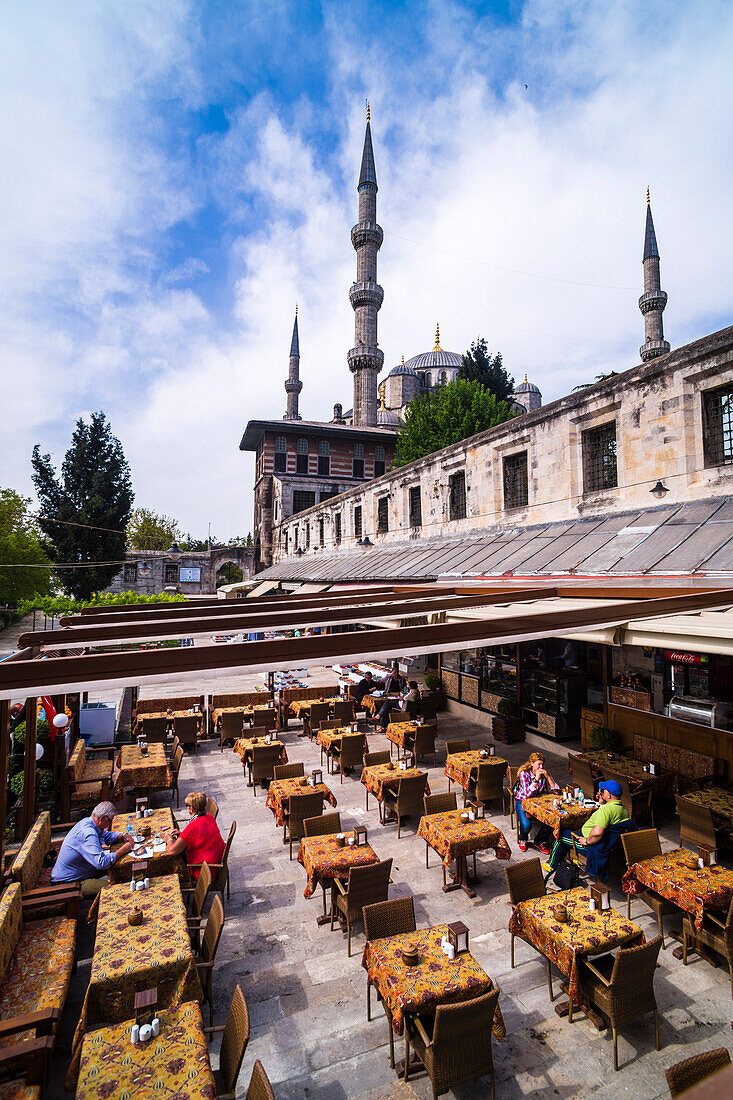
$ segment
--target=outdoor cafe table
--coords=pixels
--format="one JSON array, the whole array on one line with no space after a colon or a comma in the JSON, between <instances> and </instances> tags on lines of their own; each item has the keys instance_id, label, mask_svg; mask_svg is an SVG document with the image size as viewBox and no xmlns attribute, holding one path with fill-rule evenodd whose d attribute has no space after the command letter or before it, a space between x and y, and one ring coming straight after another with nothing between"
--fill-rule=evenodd
<instances>
[{"instance_id":1,"label":"outdoor cafe table","mask_svg":"<svg viewBox=\"0 0 733 1100\"><path fill-rule=\"evenodd\" d=\"M276 824L280 826L284 824L284 811L287 807L291 795L308 794L315 792L321 793L323 799L328 801L333 807L337 807L337 800L331 790L323 783L319 783L314 786L309 783L302 785L299 777L273 781L269 788L266 803L267 807L271 809L275 817Z\"/></svg>"},{"instance_id":2,"label":"outdoor cafe table","mask_svg":"<svg viewBox=\"0 0 733 1100\"><path fill-rule=\"evenodd\" d=\"M471 750L469 751L447 754L444 775L455 782L466 791L471 780L475 781L477 777L479 764L503 765L507 762L499 755L491 755L483 749L486 754L482 755L482 750Z\"/></svg>"},{"instance_id":3,"label":"outdoor cafe table","mask_svg":"<svg viewBox=\"0 0 733 1100\"><path fill-rule=\"evenodd\" d=\"M426 774L415 767L403 768L386 763L386 764L364 766L360 782L366 787L366 809L368 809L368 796L371 791L380 803L383 799L385 790L396 792L401 778ZM430 786L426 781L425 793L430 794Z\"/></svg>"},{"instance_id":4,"label":"outdoor cafe table","mask_svg":"<svg viewBox=\"0 0 733 1100\"><path fill-rule=\"evenodd\" d=\"M625 945L645 943L642 929L612 908L590 912L590 893L584 886L569 890L556 892L518 903L509 921L509 932L527 941L545 957L556 965L568 982L562 987L575 1003L582 1003L579 989L578 958L601 954ZM567 906L568 923L561 923L555 918L554 909L560 904ZM560 1016L566 1013L567 1005L560 1004L555 1008Z\"/></svg>"},{"instance_id":5,"label":"outdoor cafe table","mask_svg":"<svg viewBox=\"0 0 733 1100\"><path fill-rule=\"evenodd\" d=\"M461 814L466 812L457 809L441 813L428 815L421 818L417 833L434 850L441 856L443 864L447 869L455 859L457 867L452 882L443 886L443 891L448 892L460 888L471 898L476 896L471 886L479 879L469 877L466 856L493 847L497 858L508 861L511 857L511 851L503 833L486 818L479 819L473 822L461 820Z\"/></svg>"},{"instance_id":6,"label":"outdoor cafe table","mask_svg":"<svg viewBox=\"0 0 733 1100\"><path fill-rule=\"evenodd\" d=\"M117 815L113 818L111 832L123 833L126 839L128 823L132 824L135 836L141 827L151 827L151 836L144 845L138 845L138 849L117 860L108 868L108 878L111 883L129 883L132 876L133 863L143 862L147 863L146 875L150 878L176 874L185 879L188 877L187 865L184 857L171 855L165 852L152 852L148 855L139 853L141 848L148 852L152 846L152 836L159 835L167 841L170 837L170 830L177 828L173 812L168 807L154 810L151 816L137 820L135 812Z\"/></svg>"},{"instance_id":7,"label":"outdoor cafe table","mask_svg":"<svg viewBox=\"0 0 733 1100\"><path fill-rule=\"evenodd\" d=\"M195 716L199 719L199 726L202 715L200 708L197 710L191 708L183 710L148 712L137 714L133 731L133 736L138 736L138 727L143 724L144 720L157 719L164 719L171 724L177 718L185 718Z\"/></svg>"},{"instance_id":8,"label":"outdoor cafe table","mask_svg":"<svg viewBox=\"0 0 733 1100\"><path fill-rule=\"evenodd\" d=\"M702 929L704 910L709 909L727 912L733 897L733 871L716 864L710 867L690 869L685 863L693 853L680 847L659 856L633 864L623 876L622 885L624 892L634 895L648 887L692 916L695 928Z\"/></svg>"},{"instance_id":9,"label":"outdoor cafe table","mask_svg":"<svg viewBox=\"0 0 733 1100\"><path fill-rule=\"evenodd\" d=\"M599 806L595 804L582 803L574 799L569 803L562 802L561 796L550 793L523 799L522 806L526 814L534 819L551 827L556 839L559 839L562 832L568 830L579 832L583 825ZM557 809L554 805L555 801L560 802Z\"/></svg>"},{"instance_id":10,"label":"outdoor cafe table","mask_svg":"<svg viewBox=\"0 0 733 1100\"><path fill-rule=\"evenodd\" d=\"M130 1044L130 1033L135 1018L93 1031L84 1037L80 1058L76 1100L101 1100L130 1097L142 1100L172 1099L179 1100L214 1100L216 1091L199 1004L193 1000L176 1007L157 1012L160 1023L160 1034L145 1043Z\"/></svg>"},{"instance_id":11,"label":"outdoor cafe table","mask_svg":"<svg viewBox=\"0 0 733 1100\"><path fill-rule=\"evenodd\" d=\"M157 789L171 788L172 779L163 744L150 742L146 756L142 754L141 750L136 744L123 745L120 750L118 761L119 772L112 795L112 801L118 801L126 788Z\"/></svg>"},{"instance_id":12,"label":"outdoor cafe table","mask_svg":"<svg viewBox=\"0 0 733 1100\"><path fill-rule=\"evenodd\" d=\"M334 748L340 752L342 736L352 734L351 724L333 729L319 730L316 738L316 742L321 749L321 762L323 757L323 750L329 758L334 750ZM366 735L362 734L365 744L364 753L369 751ZM360 732L356 730L356 735Z\"/></svg>"},{"instance_id":13,"label":"outdoor cafe table","mask_svg":"<svg viewBox=\"0 0 733 1100\"><path fill-rule=\"evenodd\" d=\"M251 765L254 745L253 739L251 738L241 738L234 742L233 751L240 756L243 767ZM280 747L280 764L286 764L288 761L287 753L283 742L276 738L272 738L268 745ZM265 746L268 744L263 737L259 737L257 743L257 747Z\"/></svg>"},{"instance_id":14,"label":"outdoor cafe table","mask_svg":"<svg viewBox=\"0 0 733 1100\"><path fill-rule=\"evenodd\" d=\"M398 747L405 751L411 751L415 738L417 728L417 723L409 720L403 721L390 722L387 728L387 739Z\"/></svg>"},{"instance_id":15,"label":"outdoor cafe table","mask_svg":"<svg viewBox=\"0 0 733 1100\"><path fill-rule=\"evenodd\" d=\"M321 704L328 703L330 712L333 710L333 704L339 701L339 696L333 697L325 697L316 699L294 700L289 703L290 708L296 717L300 717L304 714L310 715L310 711L313 704Z\"/></svg>"},{"instance_id":16,"label":"outdoor cafe table","mask_svg":"<svg viewBox=\"0 0 733 1100\"><path fill-rule=\"evenodd\" d=\"M650 790L656 794L670 789L674 780L673 772L664 771L658 766L655 774L645 771L643 762L617 753L600 750L588 750L578 754L579 758L588 762L596 778L605 772L611 771L628 779L631 790L636 791ZM572 775L572 755L569 761L569 770Z\"/></svg>"},{"instance_id":17,"label":"outdoor cafe table","mask_svg":"<svg viewBox=\"0 0 733 1100\"><path fill-rule=\"evenodd\" d=\"M100 893L96 937L89 982L72 1046L75 1057L67 1077L72 1089L78 1069L78 1056L83 1035L96 1028L129 1020L135 1015L135 994L144 989L157 988L157 1009L174 1008L190 1000L201 1001L202 991L192 951L179 879L174 874L152 880L148 889L131 894L127 883L108 886ZM128 923L128 913L133 903L143 909L144 921L135 928Z\"/></svg>"},{"instance_id":18,"label":"outdoor cafe table","mask_svg":"<svg viewBox=\"0 0 733 1100\"><path fill-rule=\"evenodd\" d=\"M372 865L379 862L379 858L369 843L339 846L334 834L324 836L302 838L297 857L298 862L303 866L307 874L307 880L304 894L304 898L310 898L317 888L319 881L325 886L334 879L347 879L351 867ZM318 919L319 924L329 919L325 915L325 891L324 894L324 916ZM345 839L355 834L350 832L345 834Z\"/></svg>"},{"instance_id":19,"label":"outdoor cafe table","mask_svg":"<svg viewBox=\"0 0 733 1100\"><path fill-rule=\"evenodd\" d=\"M701 790L689 792L684 795L685 800L709 808L712 812L716 826L729 828L733 827L733 793L720 788L710 787Z\"/></svg>"},{"instance_id":20,"label":"outdoor cafe table","mask_svg":"<svg viewBox=\"0 0 733 1100\"><path fill-rule=\"evenodd\" d=\"M365 695L362 700L362 706L372 714L376 714L388 699L396 703L401 703L401 695L380 696L370 695Z\"/></svg>"}]
</instances>

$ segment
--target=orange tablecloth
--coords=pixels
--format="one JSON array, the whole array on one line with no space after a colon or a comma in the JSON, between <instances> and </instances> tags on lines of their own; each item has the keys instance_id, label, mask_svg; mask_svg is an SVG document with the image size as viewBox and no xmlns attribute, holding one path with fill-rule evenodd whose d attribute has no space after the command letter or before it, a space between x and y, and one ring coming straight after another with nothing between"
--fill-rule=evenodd
<instances>
[{"instance_id":1,"label":"orange tablecloth","mask_svg":"<svg viewBox=\"0 0 733 1100\"><path fill-rule=\"evenodd\" d=\"M136 716L133 732L133 736L137 736L138 727L144 719L165 719L172 724L175 718L184 718L194 716L199 717L199 725L203 716L201 708L197 711L191 708L184 710L146 712L141 713Z\"/></svg>"},{"instance_id":2,"label":"orange tablecloth","mask_svg":"<svg viewBox=\"0 0 733 1100\"><path fill-rule=\"evenodd\" d=\"M448 924L441 924L428 929L367 942L361 963L392 1014L393 1030L402 1035L405 1014L433 1015L438 1005L463 1002L491 991L493 986L492 980L469 952L462 952L451 962L441 950L441 940L448 935ZM409 966L402 960L401 949L408 945L417 945L420 960L417 966ZM501 1011L497 1005L493 1028L494 1037L502 1039L507 1035Z\"/></svg>"},{"instance_id":3,"label":"orange tablecloth","mask_svg":"<svg viewBox=\"0 0 733 1100\"><path fill-rule=\"evenodd\" d=\"M586 821L596 810L597 806L588 806L574 800L569 803L563 803L559 795L546 794L529 798L523 799L522 804L525 813L536 820L548 825L552 828L555 837L557 840L565 829L579 832ZM555 809L554 804L557 799L559 807Z\"/></svg>"},{"instance_id":4,"label":"orange tablecloth","mask_svg":"<svg viewBox=\"0 0 733 1100\"><path fill-rule=\"evenodd\" d=\"M316 889L320 880L339 878L346 879L352 866L363 866L378 863L379 858L369 843L365 844L339 847L333 835L317 837L309 837L301 840L297 858L307 872L307 882L303 897L310 898ZM353 832L347 832L345 837L354 836Z\"/></svg>"},{"instance_id":5,"label":"orange tablecloth","mask_svg":"<svg viewBox=\"0 0 733 1100\"><path fill-rule=\"evenodd\" d=\"M720 788L711 787L685 794L685 799L710 809L713 813L716 826L730 828L733 824L733 793Z\"/></svg>"},{"instance_id":6,"label":"orange tablecloth","mask_svg":"<svg viewBox=\"0 0 733 1100\"><path fill-rule=\"evenodd\" d=\"M331 711L333 708L333 704L339 700L340 696L334 697L325 697L316 699L298 700L291 701L289 705L291 710L296 717L300 717L304 713L310 714L311 705L318 704L328 703Z\"/></svg>"},{"instance_id":7,"label":"orange tablecloth","mask_svg":"<svg viewBox=\"0 0 733 1100\"><path fill-rule=\"evenodd\" d=\"M387 739L394 744L404 749L409 749L414 742L415 732L418 726L414 722L407 720L408 721L390 722L387 728Z\"/></svg>"},{"instance_id":8,"label":"orange tablecloth","mask_svg":"<svg viewBox=\"0 0 733 1100\"><path fill-rule=\"evenodd\" d=\"M509 860L512 853L503 833L486 818L474 821L462 822L460 816L462 811L457 809L437 814L433 814L422 817L419 824L417 835L423 839L440 855L445 866L449 866L456 858L489 848L493 848L498 859Z\"/></svg>"},{"instance_id":9,"label":"orange tablecloth","mask_svg":"<svg viewBox=\"0 0 733 1100\"><path fill-rule=\"evenodd\" d=\"M426 774L414 767L401 770L397 765L392 768L388 764L364 766L361 777L361 783L381 801L385 790L396 792L400 778ZM426 782L425 793L430 795L430 787Z\"/></svg>"},{"instance_id":10,"label":"orange tablecloth","mask_svg":"<svg viewBox=\"0 0 733 1100\"><path fill-rule=\"evenodd\" d=\"M574 1001L579 999L577 963L580 957L600 954L624 945L645 943L645 938L641 929L613 909L590 912L589 907L590 893L581 886L571 890L557 892L519 903L513 913L508 926L510 932L527 940L542 954L553 962L568 980L568 992ZM553 910L560 903L568 908L569 922L561 925L555 918Z\"/></svg>"},{"instance_id":11,"label":"orange tablecloth","mask_svg":"<svg viewBox=\"0 0 733 1100\"><path fill-rule=\"evenodd\" d=\"M377 697L369 695L365 695L362 700L362 704L370 713L374 714L381 710L387 698L398 704L402 703L400 695L394 695Z\"/></svg>"},{"instance_id":12,"label":"orange tablecloth","mask_svg":"<svg viewBox=\"0 0 733 1100\"><path fill-rule=\"evenodd\" d=\"M232 750L240 756L243 766L251 763L254 744L251 738L241 738L236 741ZM273 739L269 744L279 746L281 750L280 757L280 763L285 765L288 761L288 756L283 742L277 739ZM261 737L257 743L258 748L267 744Z\"/></svg>"},{"instance_id":13,"label":"orange tablecloth","mask_svg":"<svg viewBox=\"0 0 733 1100\"><path fill-rule=\"evenodd\" d=\"M602 773L611 771L626 776L632 791L651 790L657 793L671 789L675 778L673 774L657 767L657 775L644 770L644 762L620 754L599 750L587 750L578 755L590 764L596 778ZM572 755L567 766L572 776Z\"/></svg>"},{"instance_id":14,"label":"orange tablecloth","mask_svg":"<svg viewBox=\"0 0 733 1100\"><path fill-rule=\"evenodd\" d=\"M693 853L679 848L647 860L638 862L629 868L623 877L622 886L624 892L635 894L647 887L669 900L692 916L696 927L702 928L704 909L727 911L733 896L733 871L719 865L691 870L685 866L684 860Z\"/></svg>"},{"instance_id":15,"label":"orange tablecloth","mask_svg":"<svg viewBox=\"0 0 733 1100\"><path fill-rule=\"evenodd\" d=\"M166 758L164 745L152 742L148 747L148 753L144 756L137 745L123 745L118 756L119 775L116 780L112 796L113 801L119 800L126 788L135 787L150 789L170 788L172 781L171 773Z\"/></svg>"},{"instance_id":16,"label":"orange tablecloth","mask_svg":"<svg viewBox=\"0 0 733 1100\"><path fill-rule=\"evenodd\" d=\"M335 808L337 804L336 798L331 791L324 783L320 783L315 786L307 785L301 786L299 778L293 778L274 781L270 784L266 804L273 812L277 825L284 825L284 810L291 795L310 793L316 791L322 794L324 800L328 801Z\"/></svg>"},{"instance_id":17,"label":"orange tablecloth","mask_svg":"<svg viewBox=\"0 0 733 1100\"><path fill-rule=\"evenodd\" d=\"M482 755L480 750L471 750L466 752L452 753L447 756L444 774L463 788L467 790L470 780L476 780L479 764L484 763L499 765L507 763L504 759L497 755Z\"/></svg>"}]
</instances>

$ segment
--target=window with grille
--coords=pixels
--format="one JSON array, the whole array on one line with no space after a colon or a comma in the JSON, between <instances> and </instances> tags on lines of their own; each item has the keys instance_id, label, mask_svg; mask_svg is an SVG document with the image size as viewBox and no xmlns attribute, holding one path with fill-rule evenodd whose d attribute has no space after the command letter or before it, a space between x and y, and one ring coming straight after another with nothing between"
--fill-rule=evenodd
<instances>
[{"instance_id":1,"label":"window with grille","mask_svg":"<svg viewBox=\"0 0 733 1100\"><path fill-rule=\"evenodd\" d=\"M309 469L308 440L302 437L297 440L296 449L296 473L308 475Z\"/></svg>"},{"instance_id":2,"label":"window with grille","mask_svg":"<svg viewBox=\"0 0 733 1100\"><path fill-rule=\"evenodd\" d=\"M287 448L286 438L283 436L277 436L275 440L275 452L286 452Z\"/></svg>"},{"instance_id":3,"label":"window with grille","mask_svg":"<svg viewBox=\"0 0 733 1100\"><path fill-rule=\"evenodd\" d=\"M286 472L287 456L285 452L278 451L276 450L274 454L274 472L278 473L282 473Z\"/></svg>"},{"instance_id":4,"label":"window with grille","mask_svg":"<svg viewBox=\"0 0 733 1100\"><path fill-rule=\"evenodd\" d=\"M523 451L516 454L505 457L503 461L504 505L506 509L525 507L528 503L528 485L527 452Z\"/></svg>"},{"instance_id":5,"label":"window with grille","mask_svg":"<svg viewBox=\"0 0 733 1100\"><path fill-rule=\"evenodd\" d=\"M337 486L330 489L320 491L319 497L319 501L322 503L326 501L339 494L339 490Z\"/></svg>"},{"instance_id":6,"label":"window with grille","mask_svg":"<svg viewBox=\"0 0 733 1100\"><path fill-rule=\"evenodd\" d=\"M164 567L164 578L165 584L176 584L178 581L178 566L175 564L166 563Z\"/></svg>"},{"instance_id":7,"label":"window with grille","mask_svg":"<svg viewBox=\"0 0 733 1100\"><path fill-rule=\"evenodd\" d=\"M617 450L616 425L614 421L583 432L582 439L584 479L584 491L588 493L617 488Z\"/></svg>"},{"instance_id":8,"label":"window with grille","mask_svg":"<svg viewBox=\"0 0 733 1100\"><path fill-rule=\"evenodd\" d=\"M300 490L293 491L293 514L297 513L311 507L316 503L315 498L315 492Z\"/></svg>"},{"instance_id":9,"label":"window with grille","mask_svg":"<svg viewBox=\"0 0 733 1100\"><path fill-rule=\"evenodd\" d=\"M354 537L358 539L362 537L362 506L359 505L354 507Z\"/></svg>"},{"instance_id":10,"label":"window with grille","mask_svg":"<svg viewBox=\"0 0 733 1100\"><path fill-rule=\"evenodd\" d=\"M706 466L715 466L733 463L733 383L728 385L702 394L704 457Z\"/></svg>"},{"instance_id":11,"label":"window with grille","mask_svg":"<svg viewBox=\"0 0 733 1100\"><path fill-rule=\"evenodd\" d=\"M321 476L329 476L330 472L330 450L328 440L320 440L318 446L318 474Z\"/></svg>"},{"instance_id":12,"label":"window with grille","mask_svg":"<svg viewBox=\"0 0 733 1100\"><path fill-rule=\"evenodd\" d=\"M421 498L421 492L419 486L410 487L409 494L409 521L411 527L418 527L422 526Z\"/></svg>"},{"instance_id":13,"label":"window with grille","mask_svg":"<svg viewBox=\"0 0 733 1100\"><path fill-rule=\"evenodd\" d=\"M386 533L389 529L388 504L388 497L384 496L378 499L377 510L377 529L378 533Z\"/></svg>"},{"instance_id":14,"label":"window with grille","mask_svg":"<svg viewBox=\"0 0 733 1100\"><path fill-rule=\"evenodd\" d=\"M340 544L342 536L342 518L340 513L337 513L334 517L334 537L336 545Z\"/></svg>"},{"instance_id":15,"label":"window with grille","mask_svg":"<svg viewBox=\"0 0 733 1100\"><path fill-rule=\"evenodd\" d=\"M466 498L465 475L464 470L449 476L449 520L458 520L466 517Z\"/></svg>"},{"instance_id":16,"label":"window with grille","mask_svg":"<svg viewBox=\"0 0 733 1100\"><path fill-rule=\"evenodd\" d=\"M123 581L127 584L136 584L138 577L138 567L137 563L128 563L124 565L123 574Z\"/></svg>"},{"instance_id":17,"label":"window with grille","mask_svg":"<svg viewBox=\"0 0 733 1100\"><path fill-rule=\"evenodd\" d=\"M382 476L386 471L385 448L380 445L375 446L374 461L374 476L377 477Z\"/></svg>"},{"instance_id":18,"label":"window with grille","mask_svg":"<svg viewBox=\"0 0 733 1100\"><path fill-rule=\"evenodd\" d=\"M356 478L364 478L364 469L363 446L357 443L354 447L354 456L352 460L352 476ZM357 451L361 453L357 456Z\"/></svg>"}]
</instances>

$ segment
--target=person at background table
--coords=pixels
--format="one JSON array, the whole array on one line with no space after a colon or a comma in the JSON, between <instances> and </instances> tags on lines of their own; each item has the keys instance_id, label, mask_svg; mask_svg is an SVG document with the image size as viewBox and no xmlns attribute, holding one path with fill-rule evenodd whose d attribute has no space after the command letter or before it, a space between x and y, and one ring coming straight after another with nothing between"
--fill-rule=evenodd
<instances>
[{"instance_id":1,"label":"person at background table","mask_svg":"<svg viewBox=\"0 0 733 1100\"><path fill-rule=\"evenodd\" d=\"M369 695L376 685L371 672L367 671L364 677L359 681L354 690L354 698L358 706L361 706L364 696Z\"/></svg>"},{"instance_id":2,"label":"person at background table","mask_svg":"<svg viewBox=\"0 0 733 1100\"><path fill-rule=\"evenodd\" d=\"M167 844L166 853L173 855L185 854L189 865L200 864L206 861L210 866L220 863L224 852L225 844L214 817L206 812L207 796L201 792L189 792L184 801L191 819L181 832L174 830ZM199 874L199 867L191 866L191 877L196 880ZM215 879L218 872L212 870L212 878Z\"/></svg>"},{"instance_id":3,"label":"person at background table","mask_svg":"<svg viewBox=\"0 0 733 1100\"><path fill-rule=\"evenodd\" d=\"M389 723L390 715L393 710L400 710L406 713L408 709L407 703L419 703L421 698L417 681L410 681L408 690L403 694L401 705L395 705L395 700L387 698L384 703L379 713L379 724L383 732L386 730Z\"/></svg>"},{"instance_id":4,"label":"person at background table","mask_svg":"<svg viewBox=\"0 0 733 1100\"><path fill-rule=\"evenodd\" d=\"M532 825L532 821L523 808L521 800L559 791L559 786L545 769L543 755L533 752L526 763L520 768L514 794L519 825L519 847L521 851L526 851L528 843L533 843L542 854L550 854L549 843L552 837L552 830L549 825L541 823L533 842L529 840Z\"/></svg>"},{"instance_id":5,"label":"person at background table","mask_svg":"<svg viewBox=\"0 0 733 1100\"><path fill-rule=\"evenodd\" d=\"M106 872L111 865L131 851L134 843L132 839L124 839L125 834L111 831L110 827L116 812L115 804L104 800L96 806L89 817L85 817L75 824L63 841L51 874L51 882L55 884L68 883L80 883L83 897L90 898L96 895L106 883ZM109 845L125 840L115 852L109 851Z\"/></svg>"},{"instance_id":6,"label":"person at background table","mask_svg":"<svg viewBox=\"0 0 733 1100\"><path fill-rule=\"evenodd\" d=\"M607 828L630 820L629 815L620 800L622 791L619 783L613 779L599 782L598 791L599 808L584 822L581 830L582 836L576 835L576 843L585 846L590 846L600 843ZM553 848L548 864L554 871L565 859L572 846L572 830L564 830Z\"/></svg>"},{"instance_id":7,"label":"person at background table","mask_svg":"<svg viewBox=\"0 0 733 1100\"><path fill-rule=\"evenodd\" d=\"M394 694L393 695L401 694L407 689L407 682L405 678L399 671L399 666L397 662L394 662L392 670L384 682L384 690L386 695Z\"/></svg>"}]
</instances>

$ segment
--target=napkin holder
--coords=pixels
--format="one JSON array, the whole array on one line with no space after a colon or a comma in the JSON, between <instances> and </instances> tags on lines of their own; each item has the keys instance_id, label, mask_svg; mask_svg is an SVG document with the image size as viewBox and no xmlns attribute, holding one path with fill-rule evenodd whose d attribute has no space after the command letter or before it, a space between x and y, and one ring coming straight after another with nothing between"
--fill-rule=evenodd
<instances>
[{"instance_id":1,"label":"napkin holder","mask_svg":"<svg viewBox=\"0 0 733 1100\"><path fill-rule=\"evenodd\" d=\"M311 776L312 784L314 787L318 785L323 783L323 773L321 769L312 769Z\"/></svg>"},{"instance_id":2,"label":"napkin holder","mask_svg":"<svg viewBox=\"0 0 733 1100\"><path fill-rule=\"evenodd\" d=\"M596 903L596 907L597 911L607 910L611 908L611 899L609 887L599 882L595 882L590 885L590 893L591 897Z\"/></svg>"},{"instance_id":3,"label":"napkin holder","mask_svg":"<svg viewBox=\"0 0 733 1100\"><path fill-rule=\"evenodd\" d=\"M706 845L698 845L698 853L699 859L702 859L703 867L710 867L717 864L717 850Z\"/></svg>"},{"instance_id":4,"label":"napkin holder","mask_svg":"<svg viewBox=\"0 0 733 1100\"><path fill-rule=\"evenodd\" d=\"M486 752L487 752L489 757L495 756L495 745L491 743L486 743L484 747Z\"/></svg>"},{"instance_id":5,"label":"napkin holder","mask_svg":"<svg viewBox=\"0 0 733 1100\"><path fill-rule=\"evenodd\" d=\"M485 818L485 807L483 802L479 800L468 803L469 807L473 810L476 820L481 820Z\"/></svg>"},{"instance_id":6,"label":"napkin holder","mask_svg":"<svg viewBox=\"0 0 733 1100\"><path fill-rule=\"evenodd\" d=\"M354 842L355 846L362 846L367 844L367 827L358 824L354 829Z\"/></svg>"},{"instance_id":7,"label":"napkin holder","mask_svg":"<svg viewBox=\"0 0 733 1100\"><path fill-rule=\"evenodd\" d=\"M337 834L335 838L337 847L342 848L345 846L345 834Z\"/></svg>"},{"instance_id":8,"label":"napkin holder","mask_svg":"<svg viewBox=\"0 0 733 1100\"><path fill-rule=\"evenodd\" d=\"M469 951L469 928L461 921L458 921L448 924L448 933L447 938L449 943L453 946L456 956Z\"/></svg>"},{"instance_id":9,"label":"napkin holder","mask_svg":"<svg viewBox=\"0 0 733 1100\"><path fill-rule=\"evenodd\" d=\"M139 991L135 994L135 1022L139 1025L152 1022L153 1017L156 1015L157 997L157 988L150 988L145 990Z\"/></svg>"}]
</instances>

